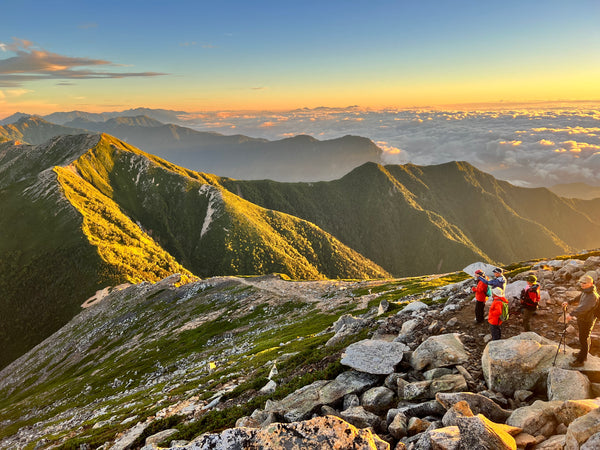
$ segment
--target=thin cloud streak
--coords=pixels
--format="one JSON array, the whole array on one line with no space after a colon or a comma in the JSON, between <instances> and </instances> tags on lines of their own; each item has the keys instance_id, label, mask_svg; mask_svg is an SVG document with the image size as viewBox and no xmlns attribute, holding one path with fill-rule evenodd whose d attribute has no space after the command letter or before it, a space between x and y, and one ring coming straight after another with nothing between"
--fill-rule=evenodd
<instances>
[{"instance_id":1,"label":"thin cloud streak","mask_svg":"<svg viewBox=\"0 0 600 450\"><path fill-rule=\"evenodd\" d=\"M13 52L15 56L0 60L0 87L17 87L27 82L52 79L104 79L134 77L150 77L166 75L165 73L151 72L128 72L95 70L88 67L113 67L118 65L106 60L65 56L43 50L35 49L31 41L14 38L12 44L1 43L2 50Z\"/></svg>"}]
</instances>

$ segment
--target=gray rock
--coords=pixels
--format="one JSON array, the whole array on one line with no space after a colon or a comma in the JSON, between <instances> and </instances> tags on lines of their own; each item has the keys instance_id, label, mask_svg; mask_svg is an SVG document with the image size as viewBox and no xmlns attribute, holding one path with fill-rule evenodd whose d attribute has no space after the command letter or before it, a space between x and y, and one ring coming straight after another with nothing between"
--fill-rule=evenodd
<instances>
[{"instance_id":1,"label":"gray rock","mask_svg":"<svg viewBox=\"0 0 600 450\"><path fill-rule=\"evenodd\" d=\"M460 429L456 426L449 426L451 427L446 427L434 429L430 429L424 432L423 435L416 444L415 448L420 449L443 450L460 450Z\"/></svg>"},{"instance_id":2,"label":"gray rock","mask_svg":"<svg viewBox=\"0 0 600 450\"><path fill-rule=\"evenodd\" d=\"M546 390L546 383L549 370L552 368L557 349L557 344L532 332L527 332L511 338L503 340L491 341L484 350L482 357L482 369L488 388L502 393L511 396L518 390ZM571 359L570 355L573 351L569 349L567 357L561 352L557 358L557 367L567 367Z\"/></svg>"},{"instance_id":3,"label":"gray rock","mask_svg":"<svg viewBox=\"0 0 600 450\"><path fill-rule=\"evenodd\" d=\"M457 403L463 401L467 403L473 414L482 414L491 420L498 423L504 423L511 414L511 411L502 408L493 401L483 395L467 392L462 392L458 393L438 393L435 397L437 402L446 409L449 409Z\"/></svg>"},{"instance_id":4,"label":"gray rock","mask_svg":"<svg viewBox=\"0 0 600 450\"><path fill-rule=\"evenodd\" d=\"M457 333L453 333L436 336L431 336L420 345L417 348L413 353L411 359L411 365L417 370L421 370L427 367L433 368L451 366L464 363L468 361L469 357Z\"/></svg>"},{"instance_id":5,"label":"gray rock","mask_svg":"<svg viewBox=\"0 0 600 450\"><path fill-rule=\"evenodd\" d=\"M110 448L110 450L124 450L130 446L142 434L149 424L140 422L132 428L127 431L118 439L115 442Z\"/></svg>"},{"instance_id":6,"label":"gray rock","mask_svg":"<svg viewBox=\"0 0 600 450\"><path fill-rule=\"evenodd\" d=\"M398 342L389 342L381 340L374 340L368 339L354 343L347 347L341 363L361 372L380 375L387 375L394 372L395 366L401 362L405 351L410 350L406 345Z\"/></svg>"},{"instance_id":7,"label":"gray rock","mask_svg":"<svg viewBox=\"0 0 600 450\"><path fill-rule=\"evenodd\" d=\"M567 437L564 434L560 435L555 435L533 447L534 450L563 450L565 443L565 437Z\"/></svg>"},{"instance_id":8,"label":"gray rock","mask_svg":"<svg viewBox=\"0 0 600 450\"><path fill-rule=\"evenodd\" d=\"M376 386L363 393L361 404L363 408L378 415L381 414L387 410L393 405L395 397L395 392L386 387L382 386Z\"/></svg>"},{"instance_id":9,"label":"gray rock","mask_svg":"<svg viewBox=\"0 0 600 450\"><path fill-rule=\"evenodd\" d=\"M431 400L425 402L403 406L398 408L402 412L408 417L417 416L423 417L428 416L437 416L441 417L445 414L446 410L437 400Z\"/></svg>"},{"instance_id":10,"label":"gray rock","mask_svg":"<svg viewBox=\"0 0 600 450\"><path fill-rule=\"evenodd\" d=\"M592 436L599 432L600 432L600 409L596 409L574 420L568 427L565 439L565 450L577 450Z\"/></svg>"},{"instance_id":11,"label":"gray rock","mask_svg":"<svg viewBox=\"0 0 600 450\"><path fill-rule=\"evenodd\" d=\"M398 397L402 400L410 400L425 399L430 398L430 387L433 382L428 380L409 383L403 380L399 380Z\"/></svg>"},{"instance_id":12,"label":"gray rock","mask_svg":"<svg viewBox=\"0 0 600 450\"><path fill-rule=\"evenodd\" d=\"M553 435L558 424L555 413L563 403L562 401L545 402L538 400L531 405L519 408L513 411L506 421L508 425L521 428L527 433L535 436L541 434L545 436L549 436Z\"/></svg>"},{"instance_id":13,"label":"gray rock","mask_svg":"<svg viewBox=\"0 0 600 450\"><path fill-rule=\"evenodd\" d=\"M416 312L424 310L426 310L430 307L428 305L420 301L413 301L409 303L402 309L402 313Z\"/></svg>"},{"instance_id":14,"label":"gray rock","mask_svg":"<svg viewBox=\"0 0 600 450\"><path fill-rule=\"evenodd\" d=\"M360 400L357 394L348 394L344 396L343 405L343 410L347 409L354 406L359 406L360 404Z\"/></svg>"},{"instance_id":15,"label":"gray rock","mask_svg":"<svg viewBox=\"0 0 600 450\"><path fill-rule=\"evenodd\" d=\"M478 415L473 417L466 417L458 418L457 423L460 433L460 448L468 448L484 450L484 449L495 450L512 450L516 449L515 439L502 428L482 415Z\"/></svg>"},{"instance_id":16,"label":"gray rock","mask_svg":"<svg viewBox=\"0 0 600 450\"><path fill-rule=\"evenodd\" d=\"M170 437L180 432L176 429L167 429L146 438L145 444L147 445L151 444L155 444L157 445L166 440Z\"/></svg>"},{"instance_id":17,"label":"gray rock","mask_svg":"<svg viewBox=\"0 0 600 450\"><path fill-rule=\"evenodd\" d=\"M378 316L385 314L387 312L388 312L390 305L388 301L386 300L382 300L379 305L378 310Z\"/></svg>"},{"instance_id":18,"label":"gray rock","mask_svg":"<svg viewBox=\"0 0 600 450\"><path fill-rule=\"evenodd\" d=\"M559 422L568 426L575 420L591 411L600 407L600 398L595 399L579 400L569 400L564 402L560 407L555 410L555 416Z\"/></svg>"},{"instance_id":19,"label":"gray rock","mask_svg":"<svg viewBox=\"0 0 600 450\"><path fill-rule=\"evenodd\" d=\"M588 439L580 448L580 450L596 450L600 448L600 432L597 432Z\"/></svg>"},{"instance_id":20,"label":"gray rock","mask_svg":"<svg viewBox=\"0 0 600 450\"><path fill-rule=\"evenodd\" d=\"M473 417L474 415L466 401L461 401L454 404L444 415L442 419L443 425L447 427L450 426L456 426L458 422L457 423L457 419L463 417Z\"/></svg>"},{"instance_id":21,"label":"gray rock","mask_svg":"<svg viewBox=\"0 0 600 450\"><path fill-rule=\"evenodd\" d=\"M378 416L366 410L361 406L352 407L340 412L340 417L349 423L359 428L377 427L379 425L380 419Z\"/></svg>"},{"instance_id":22,"label":"gray rock","mask_svg":"<svg viewBox=\"0 0 600 450\"><path fill-rule=\"evenodd\" d=\"M412 417L408 419L407 430L408 436L413 436L426 431L431 424L431 422L427 420L416 417Z\"/></svg>"},{"instance_id":23,"label":"gray rock","mask_svg":"<svg viewBox=\"0 0 600 450\"><path fill-rule=\"evenodd\" d=\"M401 439L406 436L407 436L408 432L408 418L402 413L397 413L392 421L388 426L388 432L396 439Z\"/></svg>"},{"instance_id":24,"label":"gray rock","mask_svg":"<svg viewBox=\"0 0 600 450\"><path fill-rule=\"evenodd\" d=\"M450 369L445 367L441 367L439 368L435 368L424 372L423 375L426 380L433 380L434 378L438 378L444 375L448 375L453 373L454 372Z\"/></svg>"},{"instance_id":25,"label":"gray rock","mask_svg":"<svg viewBox=\"0 0 600 450\"><path fill-rule=\"evenodd\" d=\"M590 398L591 394L591 385L589 379L584 375L578 371L574 370L568 370L556 367L552 367L549 372L547 383L548 400L577 400Z\"/></svg>"},{"instance_id":26,"label":"gray rock","mask_svg":"<svg viewBox=\"0 0 600 450\"><path fill-rule=\"evenodd\" d=\"M433 379L430 386L429 393L430 398L434 398L437 393L450 392L461 392L467 390L467 385L466 381L462 375L458 374L449 374Z\"/></svg>"}]
</instances>

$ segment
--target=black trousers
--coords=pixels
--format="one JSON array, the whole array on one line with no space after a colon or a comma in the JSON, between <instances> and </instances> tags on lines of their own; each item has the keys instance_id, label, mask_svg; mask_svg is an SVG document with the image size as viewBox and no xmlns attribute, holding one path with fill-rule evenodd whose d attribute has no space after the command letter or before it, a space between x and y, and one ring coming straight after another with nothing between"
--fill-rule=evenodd
<instances>
[{"instance_id":1,"label":"black trousers","mask_svg":"<svg viewBox=\"0 0 600 450\"><path fill-rule=\"evenodd\" d=\"M577 359L581 361L585 361L591 344L591 332L594 326L596 319L595 317L589 318L578 318L578 328L579 340L581 349L579 355Z\"/></svg>"},{"instance_id":2,"label":"black trousers","mask_svg":"<svg viewBox=\"0 0 600 450\"><path fill-rule=\"evenodd\" d=\"M475 309L475 313L476 323L480 323L484 322L484 314L485 302L476 301Z\"/></svg>"}]
</instances>

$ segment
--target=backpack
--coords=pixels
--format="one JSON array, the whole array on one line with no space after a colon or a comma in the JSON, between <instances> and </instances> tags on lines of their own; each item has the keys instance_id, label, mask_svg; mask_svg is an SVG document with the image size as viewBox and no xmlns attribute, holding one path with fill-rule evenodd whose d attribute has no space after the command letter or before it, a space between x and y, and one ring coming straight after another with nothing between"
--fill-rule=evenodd
<instances>
[{"instance_id":1,"label":"backpack","mask_svg":"<svg viewBox=\"0 0 600 450\"><path fill-rule=\"evenodd\" d=\"M489 298L493 297L492 296L492 289L490 285L488 285L487 288L486 296Z\"/></svg>"},{"instance_id":2,"label":"backpack","mask_svg":"<svg viewBox=\"0 0 600 450\"><path fill-rule=\"evenodd\" d=\"M509 307L508 302L502 302L502 311L500 316L500 320L503 322L509 319Z\"/></svg>"}]
</instances>

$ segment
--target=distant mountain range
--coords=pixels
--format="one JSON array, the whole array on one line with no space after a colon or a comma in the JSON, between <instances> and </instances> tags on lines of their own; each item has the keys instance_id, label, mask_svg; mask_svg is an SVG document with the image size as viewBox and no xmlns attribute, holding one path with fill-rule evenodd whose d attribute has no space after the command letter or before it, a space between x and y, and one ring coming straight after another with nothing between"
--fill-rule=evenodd
<instances>
[{"instance_id":1,"label":"distant mountain range","mask_svg":"<svg viewBox=\"0 0 600 450\"><path fill-rule=\"evenodd\" d=\"M557 195L568 198L575 198L589 200L597 198L600 198L600 186L593 186L588 184L582 183L570 183L566 184L557 184L548 188Z\"/></svg>"},{"instance_id":2,"label":"distant mountain range","mask_svg":"<svg viewBox=\"0 0 600 450\"><path fill-rule=\"evenodd\" d=\"M89 131L107 133L146 151L181 166L195 170L241 179L271 179L279 181L311 181L332 180L342 176L363 163L381 161L382 150L367 138L352 136L323 141L304 135L275 141L253 138L242 135L225 135L209 132L202 132L171 124L166 125L148 116L115 117L102 122L80 116L62 126L38 117L22 117L15 123L0 127L0 139L13 139L37 145L57 135L85 133Z\"/></svg>"}]
</instances>

